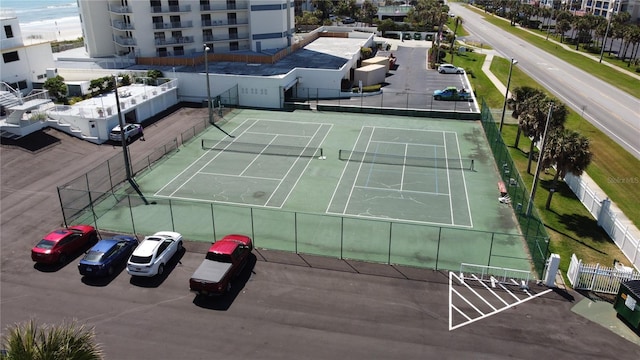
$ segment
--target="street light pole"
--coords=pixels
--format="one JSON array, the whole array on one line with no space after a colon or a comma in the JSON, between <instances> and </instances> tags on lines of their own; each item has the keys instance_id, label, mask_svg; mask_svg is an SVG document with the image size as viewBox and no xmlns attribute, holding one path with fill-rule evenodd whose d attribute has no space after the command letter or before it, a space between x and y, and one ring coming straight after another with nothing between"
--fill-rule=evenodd
<instances>
[{"instance_id":1,"label":"street light pole","mask_svg":"<svg viewBox=\"0 0 640 360\"><path fill-rule=\"evenodd\" d=\"M602 62L604 51L608 35L608 33L610 29L611 20L615 6L615 2L614 0L611 4L611 8L608 10L607 14L608 18L607 25L603 42L600 55L599 62L600 63Z\"/></svg>"},{"instance_id":2,"label":"street light pole","mask_svg":"<svg viewBox=\"0 0 640 360\"><path fill-rule=\"evenodd\" d=\"M509 70L508 78L505 95L501 119L499 128L499 132L501 133L503 127L505 116L507 101L508 96L513 66L514 65L518 63L517 59L511 58Z\"/></svg>"},{"instance_id":3,"label":"street light pole","mask_svg":"<svg viewBox=\"0 0 640 360\"><path fill-rule=\"evenodd\" d=\"M131 171L128 152L127 141L125 134L125 126L121 111L118 92L118 80L116 75L113 75L114 87L116 103L118 119L119 126L121 131L121 143L123 151L124 163L126 174L126 178L130 181L132 180Z\"/></svg>"},{"instance_id":4,"label":"street light pole","mask_svg":"<svg viewBox=\"0 0 640 360\"><path fill-rule=\"evenodd\" d=\"M549 102L549 110L545 125L544 131L542 136L540 149L533 182L531 193L528 204L526 214L528 216L530 216L537 188L538 183L541 164L543 159L547 134L552 112L554 104Z\"/></svg>"},{"instance_id":5,"label":"street light pole","mask_svg":"<svg viewBox=\"0 0 640 360\"><path fill-rule=\"evenodd\" d=\"M208 51L211 49L205 44L204 43L205 62L205 66L207 94L207 98L208 116L209 123L214 124L211 102L210 84L208 68Z\"/></svg>"}]
</instances>

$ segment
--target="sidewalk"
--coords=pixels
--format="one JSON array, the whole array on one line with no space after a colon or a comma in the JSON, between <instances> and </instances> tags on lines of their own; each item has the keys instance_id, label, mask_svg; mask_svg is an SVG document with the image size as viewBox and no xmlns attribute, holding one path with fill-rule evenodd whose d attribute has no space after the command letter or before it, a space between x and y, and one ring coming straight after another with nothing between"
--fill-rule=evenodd
<instances>
[{"instance_id":1,"label":"sidewalk","mask_svg":"<svg viewBox=\"0 0 640 360\"><path fill-rule=\"evenodd\" d=\"M627 228L628 234L636 240L640 241L640 231L633 223L621 210L615 203L611 202L610 209L616 216L615 220L619 221L622 226ZM506 87L490 70L491 63L495 55L495 51L491 50L487 50L487 55L483 64L482 69L485 74L491 81L498 90L502 93L506 93ZM598 196L603 199L608 197L604 191L600 188L594 180L590 178L588 174L585 171L580 177L585 187L586 187L596 194L602 194L605 196ZM636 77L640 80L640 76L633 74ZM511 119L511 117L505 115L505 118ZM626 70L620 69L620 70L624 71ZM597 62L598 58L595 59Z\"/></svg>"}]
</instances>

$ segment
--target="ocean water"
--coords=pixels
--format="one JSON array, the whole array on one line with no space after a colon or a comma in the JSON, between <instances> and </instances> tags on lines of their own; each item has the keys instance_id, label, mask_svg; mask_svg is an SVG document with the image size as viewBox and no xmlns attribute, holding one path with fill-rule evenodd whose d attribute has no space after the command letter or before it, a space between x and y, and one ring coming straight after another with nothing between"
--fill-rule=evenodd
<instances>
[{"instance_id":1,"label":"ocean water","mask_svg":"<svg viewBox=\"0 0 640 360\"><path fill-rule=\"evenodd\" d=\"M26 24L44 21L48 21L72 17L79 17L77 2L74 0L0 0L0 9L5 10L13 11L21 24Z\"/></svg>"}]
</instances>

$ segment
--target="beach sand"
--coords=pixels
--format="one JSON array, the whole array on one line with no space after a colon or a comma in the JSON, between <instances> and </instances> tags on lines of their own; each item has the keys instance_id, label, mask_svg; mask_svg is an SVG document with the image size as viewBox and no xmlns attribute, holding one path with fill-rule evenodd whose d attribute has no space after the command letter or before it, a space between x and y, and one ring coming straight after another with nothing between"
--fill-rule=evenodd
<instances>
[{"instance_id":1,"label":"beach sand","mask_svg":"<svg viewBox=\"0 0 640 360\"><path fill-rule=\"evenodd\" d=\"M35 43L45 41L53 41L74 40L82 36L82 29L79 17L68 17L55 20L49 20L20 24L23 39L25 44Z\"/></svg>"}]
</instances>

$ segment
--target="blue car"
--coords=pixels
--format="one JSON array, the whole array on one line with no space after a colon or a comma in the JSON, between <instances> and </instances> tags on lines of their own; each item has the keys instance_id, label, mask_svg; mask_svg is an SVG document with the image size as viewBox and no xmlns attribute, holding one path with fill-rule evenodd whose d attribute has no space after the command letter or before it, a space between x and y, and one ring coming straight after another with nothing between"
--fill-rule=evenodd
<instances>
[{"instance_id":1,"label":"blue car","mask_svg":"<svg viewBox=\"0 0 640 360\"><path fill-rule=\"evenodd\" d=\"M125 264L131 254L138 245L138 241L135 237L120 235L109 239L105 239L101 240L87 252L78 265L80 274L88 277L111 276L117 269Z\"/></svg>"},{"instance_id":2,"label":"blue car","mask_svg":"<svg viewBox=\"0 0 640 360\"><path fill-rule=\"evenodd\" d=\"M442 90L438 90L434 91L433 96L433 100L449 100L456 101L460 100L467 101L471 101L472 99L471 93L464 89L459 90L455 87L451 86Z\"/></svg>"}]
</instances>

